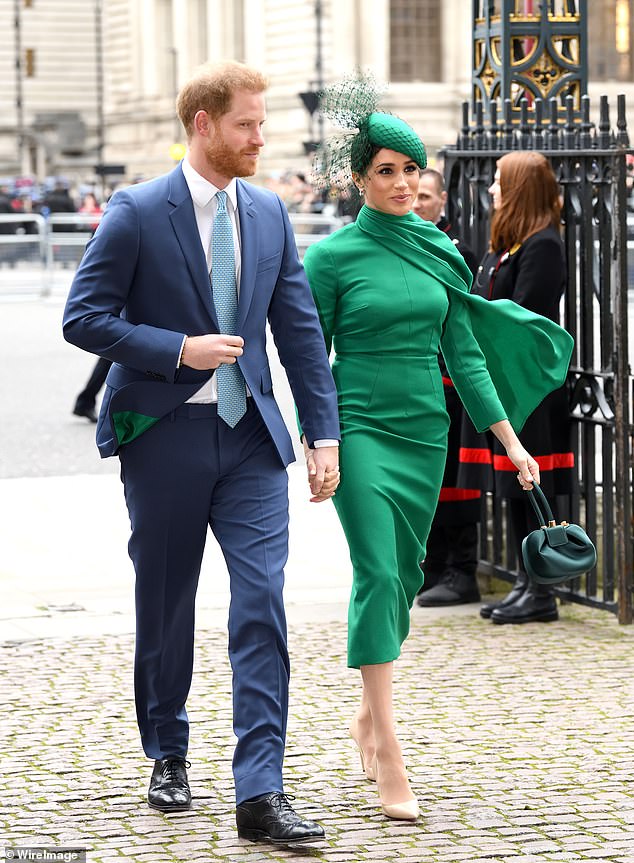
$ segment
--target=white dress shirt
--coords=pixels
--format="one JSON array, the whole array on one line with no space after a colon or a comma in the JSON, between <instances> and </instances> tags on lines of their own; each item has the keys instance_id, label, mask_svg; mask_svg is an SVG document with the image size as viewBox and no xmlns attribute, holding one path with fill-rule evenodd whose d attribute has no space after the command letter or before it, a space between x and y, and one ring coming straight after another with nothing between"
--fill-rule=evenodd
<instances>
[{"instance_id":1,"label":"white dress shirt","mask_svg":"<svg viewBox=\"0 0 634 863\"><path fill-rule=\"evenodd\" d=\"M182 162L182 170L193 201L195 216L202 248L205 254L208 272L212 273L212 240L213 222L217 209L217 200L216 195L219 189L199 174L198 174L185 157ZM224 190L226 194L227 211L232 225L235 255L236 285L239 298L241 267L239 216L237 206L237 183L234 177ZM217 401L217 382L215 374L189 399L187 403L209 403Z\"/></svg>"},{"instance_id":2,"label":"white dress shirt","mask_svg":"<svg viewBox=\"0 0 634 863\"><path fill-rule=\"evenodd\" d=\"M212 272L213 267L212 254L212 241L213 223L217 209L217 200L216 195L219 189L196 171L185 157L181 164L184 176L193 201L194 211L202 248L205 254L208 272ZM241 257L241 246L239 216L237 204L237 182L234 177L225 188L228 214L232 225L235 255L236 283L238 298L240 293ZM200 404L217 402L217 381L215 371L212 377L186 402ZM335 440L320 440L314 442L314 447L338 446L339 442ZM251 395L247 386L246 393Z\"/></svg>"}]
</instances>

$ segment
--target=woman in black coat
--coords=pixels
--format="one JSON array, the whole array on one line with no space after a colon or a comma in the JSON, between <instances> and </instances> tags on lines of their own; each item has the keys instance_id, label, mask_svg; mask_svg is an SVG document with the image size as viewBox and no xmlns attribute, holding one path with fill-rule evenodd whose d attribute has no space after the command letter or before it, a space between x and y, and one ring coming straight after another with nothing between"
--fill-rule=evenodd
<instances>
[{"instance_id":1,"label":"woman in black coat","mask_svg":"<svg viewBox=\"0 0 634 863\"><path fill-rule=\"evenodd\" d=\"M556 322L560 321L560 305L566 282L566 264L563 244L560 235L560 206L557 182L548 160L535 151L513 151L498 160L494 181L489 191L494 200L490 248L479 269L471 291L491 300L509 299ZM518 485L515 468L491 435L477 435L472 426L464 422L461 441L459 483L463 487L480 487L506 499L520 571L512 590L501 602L481 607L481 615L498 623L518 623L555 620L559 617L553 590L531 582L522 567L521 541L535 526L535 516L526 495ZM571 427L566 391L564 386L549 395L530 416L522 430L522 439L539 464L542 489L554 504L556 495L566 495L574 492L576 476L571 441ZM525 374L539 374L539 369L527 369Z\"/></svg>"}]
</instances>

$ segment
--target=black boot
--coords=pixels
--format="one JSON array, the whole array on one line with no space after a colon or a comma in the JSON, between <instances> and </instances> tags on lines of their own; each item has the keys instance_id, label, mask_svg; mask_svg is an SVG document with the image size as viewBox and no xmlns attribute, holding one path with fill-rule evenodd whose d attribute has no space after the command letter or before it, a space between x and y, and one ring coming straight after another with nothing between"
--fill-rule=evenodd
<instances>
[{"instance_id":1,"label":"black boot","mask_svg":"<svg viewBox=\"0 0 634 863\"><path fill-rule=\"evenodd\" d=\"M438 584L442 576L441 573L429 570L426 573L422 561L419 566L424 576L424 582L417 592L418 596L427 592Z\"/></svg>"},{"instance_id":2,"label":"black boot","mask_svg":"<svg viewBox=\"0 0 634 863\"><path fill-rule=\"evenodd\" d=\"M480 594L475 575L450 569L446 571L438 583L433 587L418 597L417 604L422 607L437 607L464 604L480 601Z\"/></svg>"},{"instance_id":3,"label":"black boot","mask_svg":"<svg viewBox=\"0 0 634 863\"><path fill-rule=\"evenodd\" d=\"M491 618L494 609L503 608L515 603L525 591L528 585L528 578L527 574L523 572L519 572L511 591L498 602L485 604L480 609L480 616L485 619Z\"/></svg>"},{"instance_id":4,"label":"black boot","mask_svg":"<svg viewBox=\"0 0 634 863\"><path fill-rule=\"evenodd\" d=\"M428 536L426 546L426 558L418 564L424 575L424 582L419 590L418 595L427 592L438 584L444 573L449 555L449 548L447 531L443 525L433 523Z\"/></svg>"},{"instance_id":5,"label":"black boot","mask_svg":"<svg viewBox=\"0 0 634 863\"><path fill-rule=\"evenodd\" d=\"M493 610L491 617L492 622L498 624L518 624L530 622L549 622L558 620L558 612L556 598L553 591L548 588L529 581L528 587L514 603Z\"/></svg>"}]
</instances>

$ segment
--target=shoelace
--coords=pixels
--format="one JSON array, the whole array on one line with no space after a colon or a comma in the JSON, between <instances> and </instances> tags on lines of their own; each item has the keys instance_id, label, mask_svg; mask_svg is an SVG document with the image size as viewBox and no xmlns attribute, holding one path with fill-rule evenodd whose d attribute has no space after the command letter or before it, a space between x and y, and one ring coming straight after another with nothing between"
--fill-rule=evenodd
<instances>
[{"instance_id":1,"label":"shoelace","mask_svg":"<svg viewBox=\"0 0 634 863\"><path fill-rule=\"evenodd\" d=\"M275 806L279 811L291 814L296 815L289 801L296 799L293 795L289 795L278 791L275 795L270 798L271 805Z\"/></svg>"},{"instance_id":2,"label":"shoelace","mask_svg":"<svg viewBox=\"0 0 634 863\"><path fill-rule=\"evenodd\" d=\"M181 767L190 768L192 764L188 761L183 759L168 759L163 762L162 769L162 777L172 782L182 779L183 777L178 775L178 768Z\"/></svg>"}]
</instances>

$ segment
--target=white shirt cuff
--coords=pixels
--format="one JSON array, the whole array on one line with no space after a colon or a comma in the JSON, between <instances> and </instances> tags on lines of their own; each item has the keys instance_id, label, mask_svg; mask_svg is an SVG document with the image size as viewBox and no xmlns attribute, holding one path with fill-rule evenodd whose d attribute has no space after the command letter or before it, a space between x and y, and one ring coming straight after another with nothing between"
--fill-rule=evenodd
<instances>
[{"instance_id":1,"label":"white shirt cuff","mask_svg":"<svg viewBox=\"0 0 634 863\"><path fill-rule=\"evenodd\" d=\"M176 368L178 369L182 367L182 358L184 350L186 339L187 341L187 335L184 335L183 338L178 358Z\"/></svg>"},{"instance_id":2,"label":"white shirt cuff","mask_svg":"<svg viewBox=\"0 0 634 863\"><path fill-rule=\"evenodd\" d=\"M339 440L323 439L321 440L315 440L312 448L319 448L323 447L334 446L339 447Z\"/></svg>"}]
</instances>

